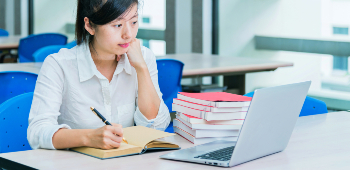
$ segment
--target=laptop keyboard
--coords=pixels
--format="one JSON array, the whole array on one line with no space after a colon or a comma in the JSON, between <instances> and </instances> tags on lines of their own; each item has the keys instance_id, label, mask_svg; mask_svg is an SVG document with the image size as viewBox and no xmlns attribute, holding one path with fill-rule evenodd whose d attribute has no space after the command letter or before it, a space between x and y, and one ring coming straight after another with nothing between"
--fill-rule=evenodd
<instances>
[{"instance_id":1,"label":"laptop keyboard","mask_svg":"<svg viewBox=\"0 0 350 170\"><path fill-rule=\"evenodd\" d=\"M228 147L211 152L201 155L194 157L195 158L204 159L213 160L226 161L230 160L233 152L234 146L229 146L231 147Z\"/></svg>"}]
</instances>

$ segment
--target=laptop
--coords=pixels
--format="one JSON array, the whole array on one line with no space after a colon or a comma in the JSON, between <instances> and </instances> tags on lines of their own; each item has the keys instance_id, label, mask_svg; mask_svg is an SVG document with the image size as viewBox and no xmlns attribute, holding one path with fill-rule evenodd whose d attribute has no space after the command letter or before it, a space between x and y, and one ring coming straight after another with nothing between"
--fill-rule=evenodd
<instances>
[{"instance_id":1,"label":"laptop","mask_svg":"<svg viewBox=\"0 0 350 170\"><path fill-rule=\"evenodd\" d=\"M283 151L286 147L290 138L306 97L311 81L304 82L256 90L252 99L250 106L236 142L230 141L219 140L212 142L173 152L160 156L160 158L174 160L198 163L217 166L228 167L234 166L256 159L269 155Z\"/></svg>"}]
</instances>

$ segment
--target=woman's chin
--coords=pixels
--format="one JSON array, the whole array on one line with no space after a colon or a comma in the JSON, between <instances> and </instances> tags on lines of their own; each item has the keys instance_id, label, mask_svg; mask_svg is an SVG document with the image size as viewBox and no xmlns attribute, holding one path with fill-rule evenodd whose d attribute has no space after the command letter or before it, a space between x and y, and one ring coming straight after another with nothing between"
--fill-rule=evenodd
<instances>
[{"instance_id":1,"label":"woman's chin","mask_svg":"<svg viewBox=\"0 0 350 170\"><path fill-rule=\"evenodd\" d=\"M121 55L123 55L128 51L118 51L114 53L118 56Z\"/></svg>"},{"instance_id":2,"label":"woman's chin","mask_svg":"<svg viewBox=\"0 0 350 170\"><path fill-rule=\"evenodd\" d=\"M127 52L129 48L124 48L122 49L117 49L119 50L115 53L118 55L121 55L126 53Z\"/></svg>"}]
</instances>

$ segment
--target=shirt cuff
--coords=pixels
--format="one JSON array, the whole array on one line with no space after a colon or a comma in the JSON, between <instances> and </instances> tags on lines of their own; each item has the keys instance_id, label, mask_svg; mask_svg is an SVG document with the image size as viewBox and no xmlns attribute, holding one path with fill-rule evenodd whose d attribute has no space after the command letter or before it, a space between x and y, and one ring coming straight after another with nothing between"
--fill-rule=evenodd
<instances>
[{"instance_id":1,"label":"shirt cuff","mask_svg":"<svg viewBox=\"0 0 350 170\"><path fill-rule=\"evenodd\" d=\"M56 150L54 149L56 149L53 145L52 139L54 134L60 129L64 128L67 129L71 129L70 126L69 126L65 124L60 124L62 125L54 125L46 127L45 131L42 134L40 144L41 148L50 149Z\"/></svg>"},{"instance_id":2,"label":"shirt cuff","mask_svg":"<svg viewBox=\"0 0 350 170\"><path fill-rule=\"evenodd\" d=\"M156 118L149 120L143 115L139 109L139 107L136 108L136 112L135 113L134 118L136 125L139 125L155 129L164 131L168 126L170 123L170 114L168 109L162 99L161 101L158 112Z\"/></svg>"}]
</instances>

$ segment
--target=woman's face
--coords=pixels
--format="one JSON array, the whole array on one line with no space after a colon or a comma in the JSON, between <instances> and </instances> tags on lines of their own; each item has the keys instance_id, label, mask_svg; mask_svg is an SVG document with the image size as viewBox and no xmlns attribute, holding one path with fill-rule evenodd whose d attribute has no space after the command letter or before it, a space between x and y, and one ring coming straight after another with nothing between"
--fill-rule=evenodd
<instances>
[{"instance_id":1,"label":"woman's face","mask_svg":"<svg viewBox=\"0 0 350 170\"><path fill-rule=\"evenodd\" d=\"M136 36L138 31L138 17L137 4L134 4L131 8L115 20L107 24L103 25L98 25L96 31L95 29L94 43L98 45L98 48L106 53L118 55L122 55L128 51L130 43Z\"/></svg>"}]
</instances>

